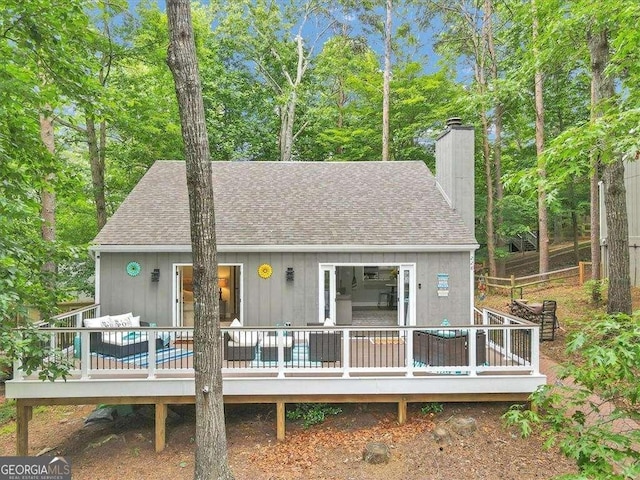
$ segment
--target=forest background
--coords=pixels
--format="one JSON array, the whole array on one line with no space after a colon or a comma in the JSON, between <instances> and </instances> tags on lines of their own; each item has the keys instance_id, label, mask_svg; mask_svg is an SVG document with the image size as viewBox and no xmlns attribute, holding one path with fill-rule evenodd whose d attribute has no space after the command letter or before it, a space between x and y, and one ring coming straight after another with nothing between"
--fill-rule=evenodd
<instances>
[{"instance_id":1,"label":"forest background","mask_svg":"<svg viewBox=\"0 0 640 480\"><path fill-rule=\"evenodd\" d=\"M212 160L217 161L330 161L423 160L433 169L434 140L450 117L459 117L476 128L476 234L482 247L478 255L492 275L500 273L509 237L530 231L540 236L540 272L547 268L544 252L549 242L598 234L597 184L601 179L620 178L619 164L636 159L639 149L640 7L632 1L506 0L405 0L401 1L241 0L192 4ZM174 86L166 63L168 38L166 14L154 2L144 1L132 7L123 0L5 0L0 7L0 303L2 320L15 319L25 305L36 306L44 317L53 313L57 302L81 293L92 295L93 262L86 251L89 242L155 160L184 158ZM438 58L425 57L423 42L431 45Z\"/></svg>"}]
</instances>

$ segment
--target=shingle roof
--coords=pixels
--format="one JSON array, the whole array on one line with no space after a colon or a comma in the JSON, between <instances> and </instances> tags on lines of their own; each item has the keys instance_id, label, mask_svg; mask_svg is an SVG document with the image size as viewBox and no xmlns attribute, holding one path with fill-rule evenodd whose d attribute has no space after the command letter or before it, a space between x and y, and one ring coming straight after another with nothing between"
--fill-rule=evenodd
<instances>
[{"instance_id":1,"label":"shingle roof","mask_svg":"<svg viewBox=\"0 0 640 480\"><path fill-rule=\"evenodd\" d=\"M349 245L360 246L443 245L472 245L476 243L474 236L444 199L431 172L422 162L212 162L217 244L222 245ZM94 243L100 245L190 245L188 200L184 161L158 161L152 166L96 237Z\"/></svg>"}]
</instances>

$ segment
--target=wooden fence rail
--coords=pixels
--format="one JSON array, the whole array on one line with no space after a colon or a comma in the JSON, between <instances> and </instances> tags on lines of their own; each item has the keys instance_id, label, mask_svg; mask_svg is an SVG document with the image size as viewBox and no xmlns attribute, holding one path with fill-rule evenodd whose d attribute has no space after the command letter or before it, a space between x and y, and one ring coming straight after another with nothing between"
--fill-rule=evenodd
<instances>
[{"instance_id":1,"label":"wooden fence rail","mask_svg":"<svg viewBox=\"0 0 640 480\"><path fill-rule=\"evenodd\" d=\"M481 275L476 275L477 284L479 289L485 289L489 292L494 289L510 290L512 300L515 294L519 289L519 297L522 298L524 288L532 286L548 284L555 281L560 281L570 279L577 279L579 285L583 285L591 266L591 262L579 262L578 266L561 269L544 273L517 277L512 274L509 278L499 277L492 277Z\"/></svg>"}]
</instances>

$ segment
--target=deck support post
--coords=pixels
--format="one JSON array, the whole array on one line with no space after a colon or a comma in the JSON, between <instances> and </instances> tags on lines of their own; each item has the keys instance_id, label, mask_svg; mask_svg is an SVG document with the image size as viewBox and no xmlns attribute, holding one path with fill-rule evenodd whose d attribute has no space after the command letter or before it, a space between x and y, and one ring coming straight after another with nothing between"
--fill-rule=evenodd
<instances>
[{"instance_id":1,"label":"deck support post","mask_svg":"<svg viewBox=\"0 0 640 480\"><path fill-rule=\"evenodd\" d=\"M276 428L277 436L277 441L281 441L285 440L285 402L281 401L276 402L277 417L276 421L277 423Z\"/></svg>"},{"instance_id":2,"label":"deck support post","mask_svg":"<svg viewBox=\"0 0 640 480\"><path fill-rule=\"evenodd\" d=\"M406 423L407 419L407 402L403 397L398 403L398 421L399 425L403 425Z\"/></svg>"},{"instance_id":3,"label":"deck support post","mask_svg":"<svg viewBox=\"0 0 640 480\"><path fill-rule=\"evenodd\" d=\"M32 417L32 406L23 404L25 400L17 399L16 404L16 456L28 456L28 424Z\"/></svg>"},{"instance_id":4,"label":"deck support post","mask_svg":"<svg viewBox=\"0 0 640 480\"><path fill-rule=\"evenodd\" d=\"M167 404L161 403L155 403L155 448L156 452L160 452L164 450L165 446L166 432Z\"/></svg>"}]
</instances>

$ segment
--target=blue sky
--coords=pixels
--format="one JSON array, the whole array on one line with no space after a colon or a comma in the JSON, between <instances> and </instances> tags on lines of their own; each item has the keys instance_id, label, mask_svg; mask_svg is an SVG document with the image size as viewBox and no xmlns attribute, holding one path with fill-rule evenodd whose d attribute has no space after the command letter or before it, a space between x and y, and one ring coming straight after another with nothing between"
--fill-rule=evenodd
<instances>
[{"instance_id":1,"label":"blue sky","mask_svg":"<svg viewBox=\"0 0 640 480\"><path fill-rule=\"evenodd\" d=\"M442 28L442 24L437 20L428 31L413 32L418 37L420 46L417 50L415 59L423 62L423 69L425 73L433 73L439 69L437 64L438 58L432 47L433 35ZM371 47L382 56L383 46L383 41L381 37L377 35L365 35ZM356 35L364 33L363 27L356 18L345 19L350 22L353 28L352 34ZM128 0L130 13L134 13L137 6L141 0ZM166 5L165 0L158 0L157 4L162 10L166 10ZM310 39L316 33L311 29L307 29L307 34ZM204 0L200 3L208 4L208 0ZM321 49L316 46L316 53Z\"/></svg>"}]
</instances>

